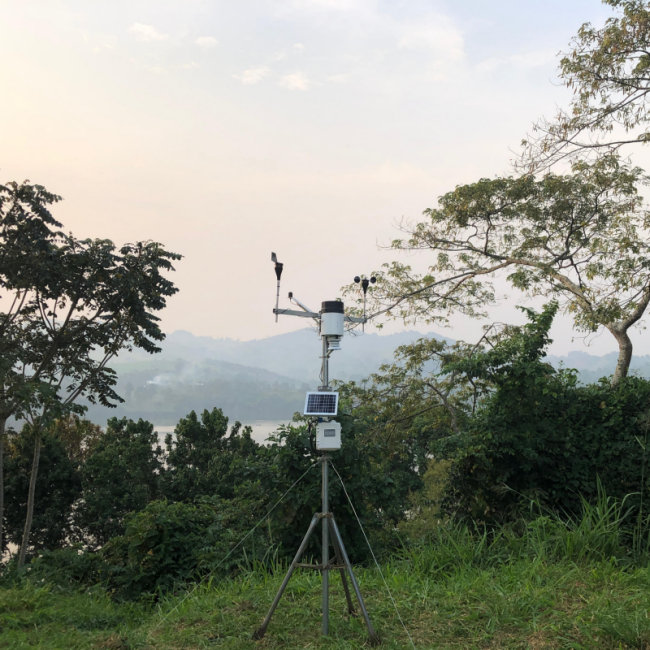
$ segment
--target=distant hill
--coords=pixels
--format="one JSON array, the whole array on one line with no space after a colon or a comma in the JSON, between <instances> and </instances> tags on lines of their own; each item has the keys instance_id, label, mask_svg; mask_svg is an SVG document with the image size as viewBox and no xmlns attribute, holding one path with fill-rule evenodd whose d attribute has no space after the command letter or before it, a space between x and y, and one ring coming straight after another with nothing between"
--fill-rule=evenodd
<instances>
[{"instance_id":1,"label":"distant hill","mask_svg":"<svg viewBox=\"0 0 650 650\"><path fill-rule=\"evenodd\" d=\"M192 410L200 411L206 408L219 407L231 418L247 422L258 420L287 420L302 407L305 391L317 388L319 384L321 341L314 329L305 329L252 342L196 336L186 331L171 332L162 345L162 353L149 355L140 350L121 356L113 365L119 377L118 392L126 401L115 410L91 405L87 417L102 425L112 416L148 419L158 425L172 425ZM417 331L388 335L368 334L346 336L342 342L342 350L332 354L330 362L330 377L342 381L362 379L376 371L381 364L391 362L396 348L422 337ZM612 373L616 363L616 353L596 357L583 352L572 352L566 356L549 356L548 361L557 367L561 365L578 369L582 382L591 382ZM650 356L633 358L632 371L650 378Z\"/></svg>"},{"instance_id":2,"label":"distant hill","mask_svg":"<svg viewBox=\"0 0 650 650\"><path fill-rule=\"evenodd\" d=\"M161 354L150 355L140 350L122 356L112 365L119 377L118 392L126 401L114 410L91 404L87 417L102 425L112 416L148 419L158 425L172 425L192 410L219 407L231 418L247 422L255 420L287 420L303 407L305 391L316 389L319 384L321 341L315 330L305 329L265 339L241 342L234 340L195 336L185 331L172 332L163 343ZM332 354L330 361L330 377L344 381L364 378L392 359L395 348L413 341L423 336L415 331L390 335L366 334L362 336L345 336L341 350Z\"/></svg>"},{"instance_id":3,"label":"distant hill","mask_svg":"<svg viewBox=\"0 0 650 650\"><path fill-rule=\"evenodd\" d=\"M213 359L266 370L275 374L307 382L315 386L318 382L320 368L321 340L315 329L306 329L258 340L242 341L196 336L186 331L177 331L169 334L162 345L163 351L154 357L142 352L136 353L138 359L150 360L155 358L180 359L193 363ZM375 371L381 364L392 360L394 351L398 346L411 343L424 335L417 332L405 332L391 335L382 335L371 333L360 335L345 335L341 345L341 351L334 352L330 359L331 377L342 380L360 379Z\"/></svg>"},{"instance_id":4,"label":"distant hill","mask_svg":"<svg viewBox=\"0 0 650 650\"><path fill-rule=\"evenodd\" d=\"M561 366L578 370L580 380L584 383L597 382L600 378L612 375L615 369L618 355L615 351L601 356L591 355L583 351L573 351L565 356L557 356L549 355L548 360L555 367ZM650 378L650 356L633 356L629 373Z\"/></svg>"}]
</instances>

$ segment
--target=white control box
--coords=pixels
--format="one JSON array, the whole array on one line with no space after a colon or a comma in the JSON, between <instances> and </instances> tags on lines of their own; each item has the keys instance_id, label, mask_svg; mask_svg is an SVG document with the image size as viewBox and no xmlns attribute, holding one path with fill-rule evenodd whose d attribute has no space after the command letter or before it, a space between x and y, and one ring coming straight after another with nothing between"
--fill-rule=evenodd
<instances>
[{"instance_id":1,"label":"white control box","mask_svg":"<svg viewBox=\"0 0 650 650\"><path fill-rule=\"evenodd\" d=\"M338 450L341 446L341 423L334 421L327 421L317 423L316 440L316 446L317 450L325 451Z\"/></svg>"}]
</instances>

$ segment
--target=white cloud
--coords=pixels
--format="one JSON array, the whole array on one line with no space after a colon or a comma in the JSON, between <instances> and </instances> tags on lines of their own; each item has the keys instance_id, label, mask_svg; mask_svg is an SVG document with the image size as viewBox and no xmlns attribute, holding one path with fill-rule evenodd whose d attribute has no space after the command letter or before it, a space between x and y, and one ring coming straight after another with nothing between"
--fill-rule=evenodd
<instances>
[{"instance_id":1,"label":"white cloud","mask_svg":"<svg viewBox=\"0 0 650 650\"><path fill-rule=\"evenodd\" d=\"M144 42L153 42L166 40L168 36L158 31L154 26L141 23L133 23L128 30L137 40Z\"/></svg>"},{"instance_id":2,"label":"white cloud","mask_svg":"<svg viewBox=\"0 0 650 650\"><path fill-rule=\"evenodd\" d=\"M290 56L295 55L299 56L304 52L305 46L301 43L293 43L290 48L282 50L273 55L271 59L274 62L278 62L286 60Z\"/></svg>"},{"instance_id":3,"label":"white cloud","mask_svg":"<svg viewBox=\"0 0 650 650\"><path fill-rule=\"evenodd\" d=\"M167 74L167 70L162 66L158 65L148 65L150 66L145 66L145 69L149 72L156 75L162 75Z\"/></svg>"},{"instance_id":4,"label":"white cloud","mask_svg":"<svg viewBox=\"0 0 650 650\"><path fill-rule=\"evenodd\" d=\"M482 72L490 72L503 67L513 67L519 69L528 69L545 66L553 63L556 59L556 55L555 51L549 50L540 50L524 53L520 53L505 57L491 57L480 62L477 66L477 71Z\"/></svg>"},{"instance_id":5,"label":"white cloud","mask_svg":"<svg viewBox=\"0 0 650 650\"><path fill-rule=\"evenodd\" d=\"M211 49L217 46L218 42L217 39L211 36L202 36L195 39L195 44L202 49Z\"/></svg>"},{"instance_id":6,"label":"white cloud","mask_svg":"<svg viewBox=\"0 0 650 650\"><path fill-rule=\"evenodd\" d=\"M422 23L399 24L398 31L398 48L409 50L425 50L430 51L446 59L459 60L464 56L464 40L461 30L457 28L449 18L441 15L437 15Z\"/></svg>"},{"instance_id":7,"label":"white cloud","mask_svg":"<svg viewBox=\"0 0 650 650\"><path fill-rule=\"evenodd\" d=\"M82 38L85 44L92 46L92 52L97 53L106 50L112 50L115 48L117 40L115 36L102 34L89 34L83 31Z\"/></svg>"},{"instance_id":8,"label":"white cloud","mask_svg":"<svg viewBox=\"0 0 650 650\"><path fill-rule=\"evenodd\" d=\"M267 66L260 66L260 67L248 69L244 71L239 75L233 75L236 79L240 80L243 85L253 85L258 83L269 74L270 70Z\"/></svg>"},{"instance_id":9,"label":"white cloud","mask_svg":"<svg viewBox=\"0 0 650 650\"><path fill-rule=\"evenodd\" d=\"M299 72L283 76L279 81L279 85L290 90L294 90L307 91L311 84L309 79L302 73Z\"/></svg>"},{"instance_id":10,"label":"white cloud","mask_svg":"<svg viewBox=\"0 0 650 650\"><path fill-rule=\"evenodd\" d=\"M350 73L340 73L331 75L327 76L327 81L333 83L337 84L341 84L349 82L351 75Z\"/></svg>"},{"instance_id":11,"label":"white cloud","mask_svg":"<svg viewBox=\"0 0 650 650\"><path fill-rule=\"evenodd\" d=\"M299 8L312 8L346 12L359 10L367 4L367 0L294 0L293 5Z\"/></svg>"}]
</instances>

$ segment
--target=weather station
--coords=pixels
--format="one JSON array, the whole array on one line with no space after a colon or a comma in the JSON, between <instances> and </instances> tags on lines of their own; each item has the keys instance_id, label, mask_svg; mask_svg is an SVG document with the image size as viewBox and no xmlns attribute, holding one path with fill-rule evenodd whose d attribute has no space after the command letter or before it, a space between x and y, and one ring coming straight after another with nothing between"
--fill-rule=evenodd
<instances>
[{"instance_id":1,"label":"weather station","mask_svg":"<svg viewBox=\"0 0 650 650\"><path fill-rule=\"evenodd\" d=\"M362 287L364 297L363 317L345 316L343 302L339 300L323 301L318 312L309 309L290 292L288 296L291 303L300 309L279 308L281 278L284 266L277 258L276 253L271 253L271 259L274 264L277 281L276 304L273 310L277 322L279 316L291 316L311 319L316 323L322 343L320 385L316 391L307 392L303 411L304 415L316 418L316 449L320 452L321 474L321 511L315 513L264 620L252 637L260 640L264 635L274 612L279 603L292 575L297 567L308 568L320 571L322 576L322 635L329 635L329 573L333 570L339 570L349 614L356 615L348 583L349 579L367 628L370 642L374 645L380 641L372 624L346 550L344 542L329 503L329 465L331 461L329 453L341 449L341 424L337 421L339 393L331 389L329 382L329 360L331 353L340 349L346 323L364 325L368 320L365 313L366 295L369 285L377 280L373 277L363 280L358 276L353 279ZM319 522L321 522L321 564L308 564L300 561Z\"/></svg>"}]
</instances>

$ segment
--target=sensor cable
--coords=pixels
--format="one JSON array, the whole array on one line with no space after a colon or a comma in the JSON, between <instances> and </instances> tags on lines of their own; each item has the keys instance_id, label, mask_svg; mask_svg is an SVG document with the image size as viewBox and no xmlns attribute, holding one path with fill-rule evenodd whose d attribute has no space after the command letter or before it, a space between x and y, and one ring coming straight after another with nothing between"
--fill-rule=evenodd
<instances>
[{"instance_id":1,"label":"sensor cable","mask_svg":"<svg viewBox=\"0 0 650 650\"><path fill-rule=\"evenodd\" d=\"M352 510L365 540L377 569L380 575L399 620L408 638L413 649L416 650L416 647L410 634L401 616L388 584L374 553L360 519L349 495L345 485L341 476L330 459L330 465L336 474L340 482Z\"/></svg>"}]
</instances>

